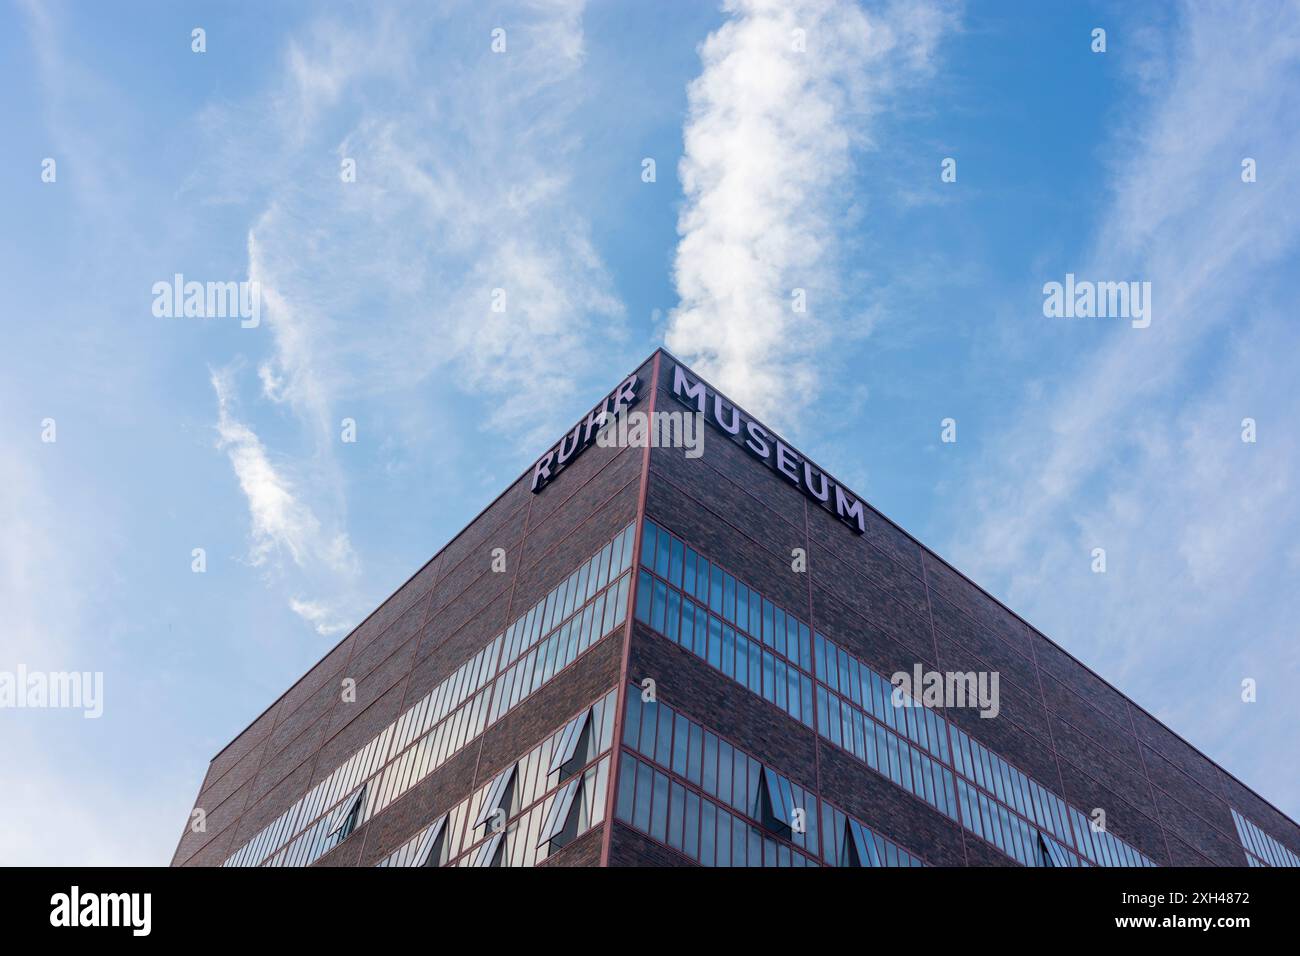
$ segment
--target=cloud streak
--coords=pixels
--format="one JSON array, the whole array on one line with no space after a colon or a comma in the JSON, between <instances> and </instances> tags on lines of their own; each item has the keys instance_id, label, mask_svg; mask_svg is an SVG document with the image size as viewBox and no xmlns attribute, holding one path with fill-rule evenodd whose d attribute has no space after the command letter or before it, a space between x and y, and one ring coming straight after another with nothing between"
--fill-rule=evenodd
<instances>
[{"instance_id":1,"label":"cloud streak","mask_svg":"<svg viewBox=\"0 0 1300 956\"><path fill-rule=\"evenodd\" d=\"M302 499L293 482L272 462L265 446L254 431L233 414L233 374L229 369L212 371L210 380L218 402L217 447L226 452L248 505L251 537L250 563L256 567L272 567L286 554L298 570L334 580L336 593L358 577L358 563L345 530L327 530L310 505ZM339 618L339 605L293 598L289 607L324 636L343 630L348 620Z\"/></svg>"},{"instance_id":2,"label":"cloud streak","mask_svg":"<svg viewBox=\"0 0 1300 956\"><path fill-rule=\"evenodd\" d=\"M680 303L670 317L666 346L765 418L794 417L815 398L823 369L820 358L839 336L865 335L870 323L854 312L840 278L844 237L859 211L845 206L855 151L872 146L870 119L899 85L929 72L936 42L953 20L948 8L926 4L892 5L870 16L855 4L828 0L779 3L768 0L729 0L723 5L730 18L701 47L702 72L688 88L689 113L684 132L685 151L679 171L687 201L679 217L674 275ZM807 311L796 311L795 289L804 290Z\"/></svg>"}]
</instances>

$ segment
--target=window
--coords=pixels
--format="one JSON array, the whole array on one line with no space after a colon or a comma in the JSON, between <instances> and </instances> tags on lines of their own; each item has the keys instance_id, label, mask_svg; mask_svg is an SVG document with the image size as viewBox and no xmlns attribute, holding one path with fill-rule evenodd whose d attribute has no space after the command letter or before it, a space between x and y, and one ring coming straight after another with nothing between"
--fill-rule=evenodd
<instances>
[{"instance_id":1,"label":"window","mask_svg":"<svg viewBox=\"0 0 1300 956\"><path fill-rule=\"evenodd\" d=\"M789 838L792 834L793 810L793 796L790 782L769 767L764 767L760 776L754 816L768 829L779 835Z\"/></svg>"},{"instance_id":2,"label":"window","mask_svg":"<svg viewBox=\"0 0 1300 956\"><path fill-rule=\"evenodd\" d=\"M854 819L845 817L844 843L841 855L841 865L849 867L879 867L883 865L873 835Z\"/></svg>"},{"instance_id":3,"label":"window","mask_svg":"<svg viewBox=\"0 0 1300 956\"><path fill-rule=\"evenodd\" d=\"M367 787L363 785L356 793L344 801L331 824L327 836L332 841L331 845L337 845L347 838L355 829L361 819Z\"/></svg>"},{"instance_id":4,"label":"window","mask_svg":"<svg viewBox=\"0 0 1300 956\"><path fill-rule=\"evenodd\" d=\"M561 781L570 778L585 765L590 744L591 711L588 709L566 725L555 746L549 768L549 773L559 772Z\"/></svg>"},{"instance_id":5,"label":"window","mask_svg":"<svg viewBox=\"0 0 1300 956\"><path fill-rule=\"evenodd\" d=\"M472 866L481 868L498 867L502 865L503 850L505 833L503 828L480 846L473 859Z\"/></svg>"},{"instance_id":6,"label":"window","mask_svg":"<svg viewBox=\"0 0 1300 956\"><path fill-rule=\"evenodd\" d=\"M422 836L414 858L414 866L421 867L440 867L448 814L444 813L428 827Z\"/></svg>"},{"instance_id":7,"label":"window","mask_svg":"<svg viewBox=\"0 0 1300 956\"><path fill-rule=\"evenodd\" d=\"M500 810L504 815L508 815L513 794L513 786L517 764L511 764L494 778L485 795L479 814L474 823L475 827L488 824Z\"/></svg>"},{"instance_id":8,"label":"window","mask_svg":"<svg viewBox=\"0 0 1300 956\"><path fill-rule=\"evenodd\" d=\"M577 834L582 796L582 778L575 777L568 782L553 798L537 843L538 848L550 841L557 848L566 845L574 839Z\"/></svg>"},{"instance_id":9,"label":"window","mask_svg":"<svg viewBox=\"0 0 1300 956\"><path fill-rule=\"evenodd\" d=\"M1040 832L1038 836L1038 847L1041 859L1041 865L1048 867L1069 867L1073 865L1063 847L1051 838Z\"/></svg>"}]
</instances>

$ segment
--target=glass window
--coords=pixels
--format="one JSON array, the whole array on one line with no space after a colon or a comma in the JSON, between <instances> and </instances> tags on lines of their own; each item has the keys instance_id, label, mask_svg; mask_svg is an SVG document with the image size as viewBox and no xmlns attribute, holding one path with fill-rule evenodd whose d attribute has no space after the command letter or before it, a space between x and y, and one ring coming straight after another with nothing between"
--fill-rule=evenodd
<instances>
[{"instance_id":1,"label":"glass window","mask_svg":"<svg viewBox=\"0 0 1300 956\"><path fill-rule=\"evenodd\" d=\"M716 865L721 866L731 865L731 815L725 811L719 808L717 812L716 837L717 844L716 855Z\"/></svg>"},{"instance_id":2,"label":"glass window","mask_svg":"<svg viewBox=\"0 0 1300 956\"><path fill-rule=\"evenodd\" d=\"M688 720L682 715L676 713L673 738L673 750L671 768L675 774L685 777L687 773L687 754L689 739Z\"/></svg>"},{"instance_id":3,"label":"glass window","mask_svg":"<svg viewBox=\"0 0 1300 956\"><path fill-rule=\"evenodd\" d=\"M502 829L482 844L475 856L472 865L476 867L499 867L502 862L503 839L506 831Z\"/></svg>"},{"instance_id":4,"label":"glass window","mask_svg":"<svg viewBox=\"0 0 1300 956\"><path fill-rule=\"evenodd\" d=\"M648 757L653 757L655 750L655 734L657 722L657 704L647 704L643 702L642 707L641 734L638 749L640 753ZM628 691L639 699L639 695L635 689Z\"/></svg>"},{"instance_id":5,"label":"glass window","mask_svg":"<svg viewBox=\"0 0 1300 956\"><path fill-rule=\"evenodd\" d=\"M574 811L578 805L577 797L581 788L582 778L574 777L552 797L546 817L535 845L539 847L560 836L567 829Z\"/></svg>"},{"instance_id":6,"label":"glass window","mask_svg":"<svg viewBox=\"0 0 1300 956\"><path fill-rule=\"evenodd\" d=\"M655 762L665 767L671 766L672 733L674 712L667 706L661 703L656 705L658 726L656 746L653 755Z\"/></svg>"},{"instance_id":7,"label":"glass window","mask_svg":"<svg viewBox=\"0 0 1300 956\"><path fill-rule=\"evenodd\" d=\"M363 785L357 792L344 801L333 820L327 836L332 839L334 845L343 841L353 832L363 817L365 799L367 787Z\"/></svg>"},{"instance_id":8,"label":"glass window","mask_svg":"<svg viewBox=\"0 0 1300 956\"><path fill-rule=\"evenodd\" d=\"M678 850L683 850L684 809L686 792L682 786L674 781L671 786L671 794L669 814L668 844Z\"/></svg>"},{"instance_id":9,"label":"glass window","mask_svg":"<svg viewBox=\"0 0 1300 956\"><path fill-rule=\"evenodd\" d=\"M605 629L604 633L608 633L615 627L619 626L625 621L628 602L628 590L630 578L630 574L625 574L619 579L616 594L612 606L607 605L606 613L608 617L612 615L612 619Z\"/></svg>"},{"instance_id":10,"label":"glass window","mask_svg":"<svg viewBox=\"0 0 1300 956\"><path fill-rule=\"evenodd\" d=\"M667 578L669 570L669 562L672 540L668 534L662 534L657 537L655 556L654 570L662 577Z\"/></svg>"},{"instance_id":11,"label":"glass window","mask_svg":"<svg viewBox=\"0 0 1300 956\"><path fill-rule=\"evenodd\" d=\"M716 806L709 801L702 801L700 812L701 819L700 850L699 858L704 865L709 866L714 865L716 846Z\"/></svg>"},{"instance_id":12,"label":"glass window","mask_svg":"<svg viewBox=\"0 0 1300 956\"><path fill-rule=\"evenodd\" d=\"M552 757L547 773L562 773L561 779L572 775L578 767L586 763L586 748L579 745L589 740L590 708L568 722L562 731L552 751ZM577 766L571 765L575 758L579 758ZM561 772L569 765L568 772Z\"/></svg>"},{"instance_id":13,"label":"glass window","mask_svg":"<svg viewBox=\"0 0 1300 956\"><path fill-rule=\"evenodd\" d=\"M661 842L666 842L667 834L668 799L669 782L667 776L657 770L654 774L654 788L650 832L653 837Z\"/></svg>"},{"instance_id":14,"label":"glass window","mask_svg":"<svg viewBox=\"0 0 1300 956\"><path fill-rule=\"evenodd\" d=\"M653 568L656 543L657 526L647 518L643 524L641 562L645 567Z\"/></svg>"},{"instance_id":15,"label":"glass window","mask_svg":"<svg viewBox=\"0 0 1300 956\"><path fill-rule=\"evenodd\" d=\"M666 605L666 598L667 590L665 584L656 578L653 583L653 601L650 625L655 631L663 633L665 629Z\"/></svg>"},{"instance_id":16,"label":"glass window","mask_svg":"<svg viewBox=\"0 0 1300 956\"><path fill-rule=\"evenodd\" d=\"M653 782L653 772L649 765L637 761L636 793L633 820L633 824L636 828L648 833L649 829Z\"/></svg>"},{"instance_id":17,"label":"glass window","mask_svg":"<svg viewBox=\"0 0 1300 956\"><path fill-rule=\"evenodd\" d=\"M475 828L490 822L499 810L507 814L510 810L517 764L511 764L501 771L492 781L487 790L474 824Z\"/></svg>"},{"instance_id":18,"label":"glass window","mask_svg":"<svg viewBox=\"0 0 1300 956\"><path fill-rule=\"evenodd\" d=\"M606 545L599 554L597 561L598 573L596 586L597 590L606 586L611 578L611 566L613 558L613 543Z\"/></svg>"},{"instance_id":19,"label":"glass window","mask_svg":"<svg viewBox=\"0 0 1300 956\"><path fill-rule=\"evenodd\" d=\"M736 635L734 678L743 685L748 686L749 668L748 663L751 646L750 641L741 635Z\"/></svg>"},{"instance_id":20,"label":"glass window","mask_svg":"<svg viewBox=\"0 0 1300 956\"><path fill-rule=\"evenodd\" d=\"M718 766L718 785L715 795L727 802L731 802L732 796L732 774L734 763L734 752L732 747L728 742L719 739Z\"/></svg>"},{"instance_id":21,"label":"glass window","mask_svg":"<svg viewBox=\"0 0 1300 956\"><path fill-rule=\"evenodd\" d=\"M683 849L685 853L693 858L699 859L699 848L698 835L700 811L700 798L692 792L687 792L685 812Z\"/></svg>"},{"instance_id":22,"label":"glass window","mask_svg":"<svg viewBox=\"0 0 1300 956\"><path fill-rule=\"evenodd\" d=\"M729 625L723 627L722 643L719 668L726 676L734 678L735 668L734 658L735 654L735 644L737 637L736 633Z\"/></svg>"},{"instance_id":23,"label":"glass window","mask_svg":"<svg viewBox=\"0 0 1300 956\"><path fill-rule=\"evenodd\" d=\"M627 823L633 823L633 807L635 794L636 772L636 760L624 754L621 761L617 801L615 812L617 818Z\"/></svg>"},{"instance_id":24,"label":"glass window","mask_svg":"<svg viewBox=\"0 0 1300 956\"><path fill-rule=\"evenodd\" d=\"M702 778L701 787L706 793L717 794L718 738L713 734L705 730L703 738L704 743L703 756Z\"/></svg>"},{"instance_id":25,"label":"glass window","mask_svg":"<svg viewBox=\"0 0 1300 956\"><path fill-rule=\"evenodd\" d=\"M623 740L626 745L637 748L639 744L640 719L643 708L639 694L633 689L625 690L626 699Z\"/></svg>"},{"instance_id":26,"label":"glass window","mask_svg":"<svg viewBox=\"0 0 1300 956\"><path fill-rule=\"evenodd\" d=\"M678 592L670 589L668 595L664 635L675 642L678 641L681 604L681 598Z\"/></svg>"},{"instance_id":27,"label":"glass window","mask_svg":"<svg viewBox=\"0 0 1300 956\"><path fill-rule=\"evenodd\" d=\"M680 635L680 643L685 649L694 651L694 604L688 600L682 600L682 617Z\"/></svg>"},{"instance_id":28,"label":"glass window","mask_svg":"<svg viewBox=\"0 0 1300 956\"><path fill-rule=\"evenodd\" d=\"M769 767L763 767L758 786L758 793L752 813L766 827L781 835L790 836L792 831L792 794L790 782Z\"/></svg>"}]
</instances>

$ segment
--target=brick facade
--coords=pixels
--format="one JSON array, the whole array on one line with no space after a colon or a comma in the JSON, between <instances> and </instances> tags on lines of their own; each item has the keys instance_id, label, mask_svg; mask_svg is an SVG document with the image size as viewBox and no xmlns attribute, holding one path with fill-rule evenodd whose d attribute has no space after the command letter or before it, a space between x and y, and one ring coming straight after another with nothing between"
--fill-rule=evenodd
<instances>
[{"instance_id":1,"label":"brick facade","mask_svg":"<svg viewBox=\"0 0 1300 956\"><path fill-rule=\"evenodd\" d=\"M588 448L534 495L529 470L212 760L195 804L207 813L206 833L183 832L172 864L216 866L497 635L622 528L645 514L880 673L925 669L999 672L1001 714L990 721L970 710L948 709L944 717L1077 808L1105 808L1110 831L1160 865L1245 865L1246 859L1229 810L1232 806L1293 852L1300 853L1299 827L878 513L865 506L865 534L858 534L714 428L707 429L703 457L688 460L680 449ZM651 676L666 703L935 865L1004 865L1013 861L778 709L631 617L612 634L318 861L320 865L373 865L609 689ZM622 823L606 823L553 855L544 865L677 865L689 860ZM660 351L641 366L641 409L686 410L670 393L675 359ZM506 549L507 573L491 571L492 548ZM356 680L356 702L342 701L343 678ZM807 571L791 570L794 548L807 554Z\"/></svg>"}]
</instances>

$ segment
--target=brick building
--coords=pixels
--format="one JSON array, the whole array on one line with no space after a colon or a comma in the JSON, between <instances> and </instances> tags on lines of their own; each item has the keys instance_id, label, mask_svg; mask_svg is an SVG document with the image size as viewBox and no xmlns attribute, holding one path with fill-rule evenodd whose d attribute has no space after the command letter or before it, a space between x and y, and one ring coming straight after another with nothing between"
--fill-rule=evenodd
<instances>
[{"instance_id":1,"label":"brick building","mask_svg":"<svg viewBox=\"0 0 1300 956\"><path fill-rule=\"evenodd\" d=\"M394 594L213 759L196 801L206 814L205 832L184 831L172 865L1036 865L1296 865L1300 827L985 593L662 350L657 351ZM704 453L599 441L600 411L704 415ZM894 673L998 675L996 717L971 706L930 706L919 680L908 698L891 695Z\"/></svg>"}]
</instances>

